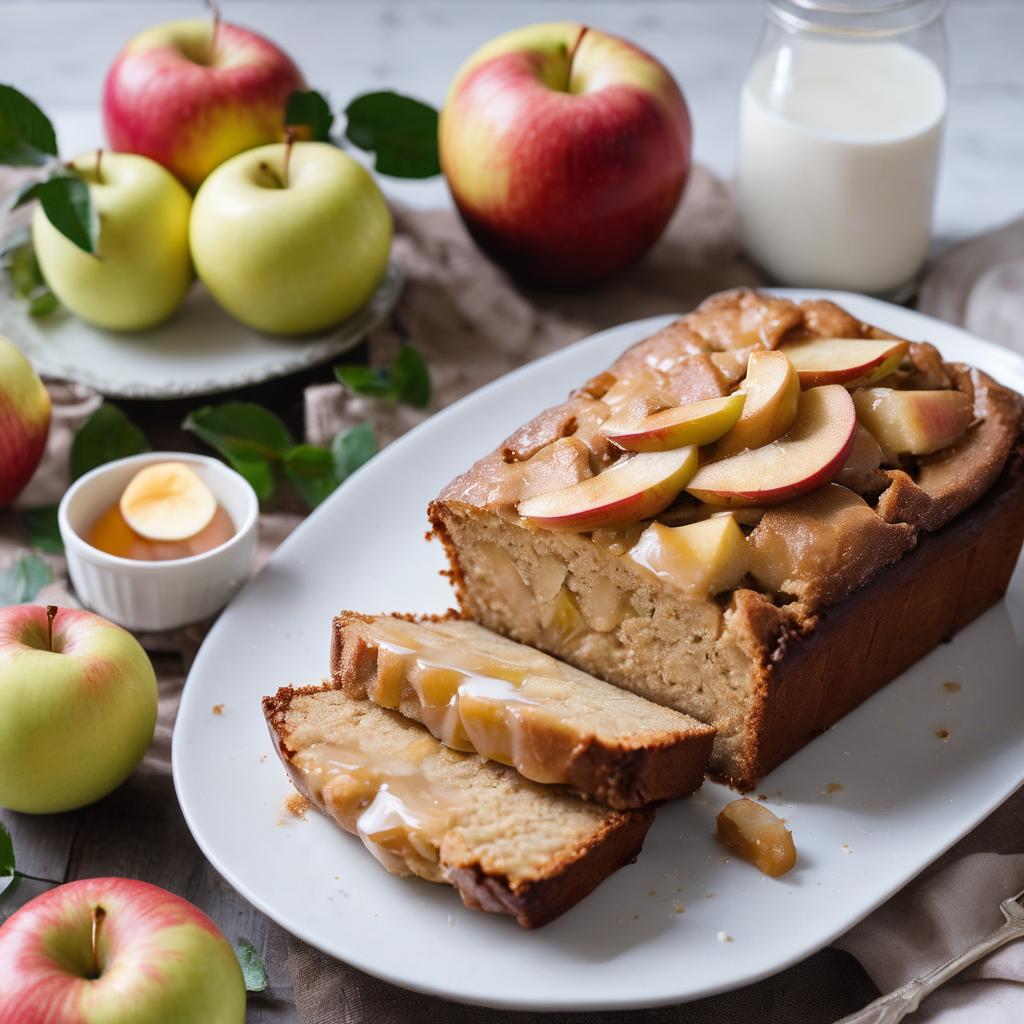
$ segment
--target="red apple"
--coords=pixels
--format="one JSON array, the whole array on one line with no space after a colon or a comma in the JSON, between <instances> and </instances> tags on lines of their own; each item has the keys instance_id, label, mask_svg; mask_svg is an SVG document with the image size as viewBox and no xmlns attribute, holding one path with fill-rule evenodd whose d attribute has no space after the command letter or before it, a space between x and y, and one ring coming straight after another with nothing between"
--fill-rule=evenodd
<instances>
[{"instance_id":1,"label":"red apple","mask_svg":"<svg viewBox=\"0 0 1024 1024\"><path fill-rule=\"evenodd\" d=\"M574 23L550 23L531 26L502 35L476 52L461 69L450 88L439 120L440 161L456 204L470 232L484 251L519 277L548 285L576 285L604 278L637 260L658 238L678 204L689 171L692 129L684 97L669 72L655 58L623 39Z\"/></svg>"},{"instance_id":2,"label":"red apple","mask_svg":"<svg viewBox=\"0 0 1024 1024\"><path fill-rule=\"evenodd\" d=\"M96 878L69 883L44 892L13 914L0 928L0 1024L110 1024L114 1022L144 1022L148 1024L245 1024L246 990L240 967L227 939L207 916L182 898L146 882L117 878Z\"/></svg>"},{"instance_id":3,"label":"red apple","mask_svg":"<svg viewBox=\"0 0 1024 1024\"><path fill-rule=\"evenodd\" d=\"M677 497L697 468L697 448L692 446L662 452L644 453L621 459L610 468L595 476L568 487L526 499L519 504L519 514L532 524L548 529L581 532L598 528L630 524L655 515L664 509Z\"/></svg>"},{"instance_id":4,"label":"red apple","mask_svg":"<svg viewBox=\"0 0 1024 1024\"><path fill-rule=\"evenodd\" d=\"M745 395L739 392L727 396L692 402L650 414L637 422L628 423L609 420L602 425L602 432L613 444L625 450L640 452L661 451L688 445L703 445L718 439L736 423L744 406Z\"/></svg>"},{"instance_id":5,"label":"red apple","mask_svg":"<svg viewBox=\"0 0 1024 1024\"><path fill-rule=\"evenodd\" d=\"M854 392L854 401L860 422L878 442L889 462L896 453L928 454L949 446L963 434L974 418L972 400L959 390L902 391L886 388L866 388Z\"/></svg>"},{"instance_id":6,"label":"red apple","mask_svg":"<svg viewBox=\"0 0 1024 1024\"><path fill-rule=\"evenodd\" d=\"M857 381L868 382L886 377L897 368L908 348L908 342L895 340L873 340L838 338L816 338L784 345L782 349L798 372L801 386L806 388L828 384L847 384Z\"/></svg>"},{"instance_id":7,"label":"red apple","mask_svg":"<svg viewBox=\"0 0 1024 1024\"><path fill-rule=\"evenodd\" d=\"M50 425L51 407L48 392L28 361L12 343L0 335L0 508L9 505L23 489L35 471L43 455Z\"/></svg>"},{"instance_id":8,"label":"red apple","mask_svg":"<svg viewBox=\"0 0 1024 1024\"><path fill-rule=\"evenodd\" d=\"M795 419L786 434L763 447L747 450L701 467L690 481L687 490L701 501L722 506L762 506L779 504L830 482L843 466L853 446L857 424L857 419L853 401L848 391L839 384L805 390L801 395Z\"/></svg>"},{"instance_id":9,"label":"red apple","mask_svg":"<svg viewBox=\"0 0 1024 1024\"><path fill-rule=\"evenodd\" d=\"M235 154L257 146L282 140L286 100L293 91L305 88L303 77L288 55L264 37L241 27L202 18L164 23L138 34L122 51L107 75L103 97L103 113L106 132L111 149L145 155L165 166L193 191L212 169Z\"/></svg>"}]
</instances>

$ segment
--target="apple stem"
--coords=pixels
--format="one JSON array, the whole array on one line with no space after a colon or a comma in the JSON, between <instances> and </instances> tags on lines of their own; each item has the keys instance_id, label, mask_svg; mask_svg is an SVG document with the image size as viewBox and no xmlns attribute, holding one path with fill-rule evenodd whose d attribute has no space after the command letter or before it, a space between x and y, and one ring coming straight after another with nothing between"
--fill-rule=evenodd
<instances>
[{"instance_id":1,"label":"apple stem","mask_svg":"<svg viewBox=\"0 0 1024 1024\"><path fill-rule=\"evenodd\" d=\"M289 183L289 174L290 160L295 140L295 129L290 126L286 126L285 131L285 152L283 164L283 183L282 187L287 188Z\"/></svg>"},{"instance_id":2,"label":"apple stem","mask_svg":"<svg viewBox=\"0 0 1024 1024\"><path fill-rule=\"evenodd\" d=\"M566 88L568 92L570 86L573 63L581 43L588 31L588 26L583 25L571 49L568 54L568 62Z\"/></svg>"},{"instance_id":3,"label":"apple stem","mask_svg":"<svg viewBox=\"0 0 1024 1024\"><path fill-rule=\"evenodd\" d=\"M262 161L259 165L259 170L267 176L273 183L275 187L282 188L286 187L285 183L277 173L266 161Z\"/></svg>"},{"instance_id":4,"label":"apple stem","mask_svg":"<svg viewBox=\"0 0 1024 1024\"><path fill-rule=\"evenodd\" d=\"M211 41L211 60L217 49L218 37L221 21L221 14L217 0L205 0L206 5L210 12L212 20Z\"/></svg>"},{"instance_id":5,"label":"apple stem","mask_svg":"<svg viewBox=\"0 0 1024 1024\"><path fill-rule=\"evenodd\" d=\"M101 166L103 151L102 147L96 150L95 173L96 179L98 184L103 184L103 180Z\"/></svg>"},{"instance_id":6,"label":"apple stem","mask_svg":"<svg viewBox=\"0 0 1024 1024\"><path fill-rule=\"evenodd\" d=\"M47 633L48 649L52 654L53 650L53 626L55 618L58 612L58 607L54 605L48 605L46 609L47 617Z\"/></svg>"},{"instance_id":7,"label":"apple stem","mask_svg":"<svg viewBox=\"0 0 1024 1024\"><path fill-rule=\"evenodd\" d=\"M92 956L93 978L99 978L101 973L99 962L98 944L100 927L106 915L105 909L98 905L92 909L91 916L91 948Z\"/></svg>"}]
</instances>

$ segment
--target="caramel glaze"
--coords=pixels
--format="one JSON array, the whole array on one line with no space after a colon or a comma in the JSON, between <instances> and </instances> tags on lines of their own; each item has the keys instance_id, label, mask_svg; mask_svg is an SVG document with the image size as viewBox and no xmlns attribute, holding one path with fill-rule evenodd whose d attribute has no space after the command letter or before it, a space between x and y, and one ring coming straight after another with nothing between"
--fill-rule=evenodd
<instances>
[{"instance_id":1,"label":"caramel glaze","mask_svg":"<svg viewBox=\"0 0 1024 1024\"><path fill-rule=\"evenodd\" d=\"M203 529L191 537L178 541L154 541L141 536L130 527L120 512L119 503L115 501L94 522L84 537L87 543L101 551L114 556L141 561L162 561L180 559L204 553L220 546L233 537L236 531L234 524L225 510L219 504L210 523Z\"/></svg>"}]
</instances>

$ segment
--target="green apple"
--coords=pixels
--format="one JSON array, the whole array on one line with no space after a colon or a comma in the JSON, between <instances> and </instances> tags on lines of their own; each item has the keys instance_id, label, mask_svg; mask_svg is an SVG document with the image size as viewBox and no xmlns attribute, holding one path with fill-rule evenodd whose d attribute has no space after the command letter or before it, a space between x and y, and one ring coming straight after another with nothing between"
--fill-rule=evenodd
<instances>
[{"instance_id":1,"label":"green apple","mask_svg":"<svg viewBox=\"0 0 1024 1024\"><path fill-rule=\"evenodd\" d=\"M0 928L0 1023L72 1024L245 1024L246 990L241 968L227 939L207 916L186 900L149 883L123 878L88 878L49 889L18 910Z\"/></svg>"},{"instance_id":2,"label":"green apple","mask_svg":"<svg viewBox=\"0 0 1024 1024\"><path fill-rule=\"evenodd\" d=\"M192 256L199 277L222 306L237 319L259 331L293 336L329 328L354 313L367 302L386 270L392 231L391 214L373 178L360 164L334 146L316 141L264 146L237 155L214 170L199 189L193 205L190 230Z\"/></svg>"},{"instance_id":3,"label":"green apple","mask_svg":"<svg viewBox=\"0 0 1024 1024\"><path fill-rule=\"evenodd\" d=\"M145 157L128 154L96 152L79 156L71 165L88 184L91 198L99 217L100 228L97 256L79 249L53 226L39 205L32 221L33 246L44 277L63 305L87 322L112 330L133 331L154 327L169 316L181 304L192 278L188 244L188 226L191 203L190 194L163 166Z\"/></svg>"},{"instance_id":4,"label":"green apple","mask_svg":"<svg viewBox=\"0 0 1024 1024\"><path fill-rule=\"evenodd\" d=\"M110 793L135 769L153 738L157 712L157 689L154 671L144 650L131 634L89 611L33 605L18 605L0 609L0 807L28 813L54 813L87 805Z\"/></svg>"}]
</instances>

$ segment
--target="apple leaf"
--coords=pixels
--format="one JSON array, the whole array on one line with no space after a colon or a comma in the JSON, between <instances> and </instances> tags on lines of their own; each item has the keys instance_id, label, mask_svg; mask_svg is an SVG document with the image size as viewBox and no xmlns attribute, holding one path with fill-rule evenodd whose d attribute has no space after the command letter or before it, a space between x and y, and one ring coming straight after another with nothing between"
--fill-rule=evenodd
<instances>
[{"instance_id":1,"label":"apple leaf","mask_svg":"<svg viewBox=\"0 0 1024 1024\"><path fill-rule=\"evenodd\" d=\"M334 367L335 377L352 392L376 398L386 398L412 405L418 408L425 408L431 403L432 387L428 369L421 353L412 346L403 344L387 369L375 368L363 365L342 364Z\"/></svg>"},{"instance_id":2,"label":"apple leaf","mask_svg":"<svg viewBox=\"0 0 1024 1024\"><path fill-rule=\"evenodd\" d=\"M42 166L57 156L57 141L52 124L39 107L25 95L9 85L0 85L0 163L19 166Z\"/></svg>"},{"instance_id":3,"label":"apple leaf","mask_svg":"<svg viewBox=\"0 0 1024 1024\"><path fill-rule=\"evenodd\" d=\"M35 317L46 315L56 309L59 304L54 294L50 290L41 272L29 234L27 230L18 233L16 238L12 237L3 256L3 264L7 272L12 292L17 298L27 301L29 314Z\"/></svg>"},{"instance_id":4,"label":"apple leaf","mask_svg":"<svg viewBox=\"0 0 1024 1024\"><path fill-rule=\"evenodd\" d=\"M389 371L396 398L401 402L420 408L426 408L430 403L432 395L432 387L428 369L421 353L412 346L403 345L390 366Z\"/></svg>"},{"instance_id":5,"label":"apple leaf","mask_svg":"<svg viewBox=\"0 0 1024 1024\"><path fill-rule=\"evenodd\" d=\"M430 178L440 173L438 149L438 114L434 108L418 100L389 91L366 93L355 98L345 110L347 139L361 149L375 154L375 168L379 173L401 178Z\"/></svg>"},{"instance_id":6,"label":"apple leaf","mask_svg":"<svg viewBox=\"0 0 1024 1024\"><path fill-rule=\"evenodd\" d=\"M252 942L246 939L240 939L236 946L236 953L242 972L247 992L258 993L265 991L268 986L267 972L261 957Z\"/></svg>"},{"instance_id":7,"label":"apple leaf","mask_svg":"<svg viewBox=\"0 0 1024 1024\"><path fill-rule=\"evenodd\" d=\"M11 566L5 569L0 569L0 606L21 604L32 601L43 587L53 579L53 575L48 565L36 555L28 555L20 558Z\"/></svg>"},{"instance_id":8,"label":"apple leaf","mask_svg":"<svg viewBox=\"0 0 1024 1024\"><path fill-rule=\"evenodd\" d=\"M91 255L97 255L100 228L98 213L92 203L88 184L81 178L72 174L58 174L44 181L36 182L25 188L18 194L13 204L12 209L23 205L33 199L38 199L47 218L54 227L78 248Z\"/></svg>"},{"instance_id":9,"label":"apple leaf","mask_svg":"<svg viewBox=\"0 0 1024 1024\"><path fill-rule=\"evenodd\" d=\"M0 897L12 887L18 878L16 870L15 859L13 844L10 834L3 822L0 822Z\"/></svg>"},{"instance_id":10,"label":"apple leaf","mask_svg":"<svg viewBox=\"0 0 1024 1024\"><path fill-rule=\"evenodd\" d=\"M378 444L374 427L371 423L362 423L339 432L332 441L331 452L333 459L335 477L339 483L343 481L371 458L378 451Z\"/></svg>"},{"instance_id":11,"label":"apple leaf","mask_svg":"<svg viewBox=\"0 0 1024 1024\"><path fill-rule=\"evenodd\" d=\"M205 406L188 414L182 427L195 434L228 461L230 465L252 485L260 501L266 501L272 496L275 484L272 462L282 459L294 445L291 435L283 423L275 414L255 403L229 402L216 406Z\"/></svg>"},{"instance_id":12,"label":"apple leaf","mask_svg":"<svg viewBox=\"0 0 1024 1024\"><path fill-rule=\"evenodd\" d=\"M311 508L317 507L339 485L335 475L334 460L331 452L324 448L304 443L293 448L284 456L283 465L285 474Z\"/></svg>"},{"instance_id":13,"label":"apple leaf","mask_svg":"<svg viewBox=\"0 0 1024 1024\"><path fill-rule=\"evenodd\" d=\"M22 519L29 537L30 545L37 550L50 554L63 554L64 548L58 525L57 506L53 505L32 509L27 509L22 512Z\"/></svg>"},{"instance_id":14,"label":"apple leaf","mask_svg":"<svg viewBox=\"0 0 1024 1024\"><path fill-rule=\"evenodd\" d=\"M320 141L331 142L330 134L334 121L334 116L327 101L319 92L312 91L295 91L288 97L285 115L285 125L289 128L305 128L302 138L309 141Z\"/></svg>"},{"instance_id":15,"label":"apple leaf","mask_svg":"<svg viewBox=\"0 0 1024 1024\"><path fill-rule=\"evenodd\" d=\"M73 438L70 450L70 473L72 480L77 479L92 469L111 461L148 451L149 445L144 433L117 407L104 402L78 430Z\"/></svg>"}]
</instances>

